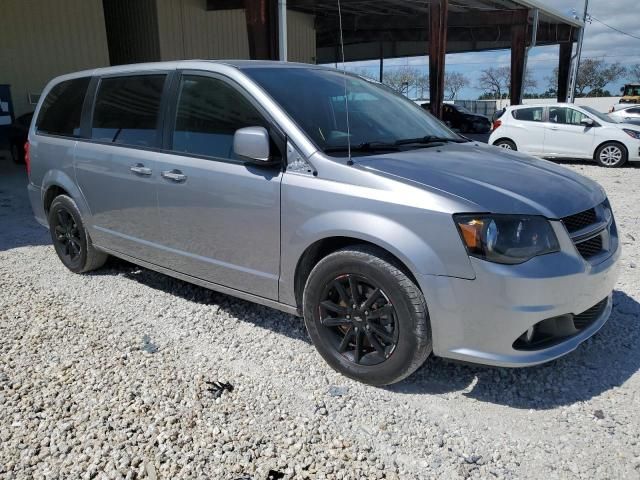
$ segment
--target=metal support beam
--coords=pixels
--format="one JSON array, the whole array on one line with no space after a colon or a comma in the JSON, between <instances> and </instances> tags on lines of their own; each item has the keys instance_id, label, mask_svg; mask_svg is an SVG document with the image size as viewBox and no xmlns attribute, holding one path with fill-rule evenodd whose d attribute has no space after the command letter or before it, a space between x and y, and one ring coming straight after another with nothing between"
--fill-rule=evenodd
<instances>
[{"instance_id":1,"label":"metal support beam","mask_svg":"<svg viewBox=\"0 0 640 480\"><path fill-rule=\"evenodd\" d=\"M278 0L278 27L279 37L278 41L279 45L279 61L288 61L288 46L287 31L288 27L287 20L287 0Z\"/></svg>"},{"instance_id":2,"label":"metal support beam","mask_svg":"<svg viewBox=\"0 0 640 480\"><path fill-rule=\"evenodd\" d=\"M586 25L586 21L588 13L588 8L589 0L585 0L583 19L584 25L580 30L576 54L575 58L573 62L571 76L571 81L568 102L573 104L575 97L575 92L581 57L582 48L584 36L584 32Z\"/></svg>"},{"instance_id":3,"label":"metal support beam","mask_svg":"<svg viewBox=\"0 0 640 480\"><path fill-rule=\"evenodd\" d=\"M569 83L569 78L573 45L573 43L561 43L559 49L558 77L557 92L557 102L566 102L568 93Z\"/></svg>"},{"instance_id":4,"label":"metal support beam","mask_svg":"<svg viewBox=\"0 0 640 480\"><path fill-rule=\"evenodd\" d=\"M526 36L527 24L515 25L511 27L511 70L510 93L510 101L511 105L517 105L521 104L524 78L524 71L526 44Z\"/></svg>"},{"instance_id":5,"label":"metal support beam","mask_svg":"<svg viewBox=\"0 0 640 480\"><path fill-rule=\"evenodd\" d=\"M447 37L448 0L432 0L429 6L429 69L430 103L431 113L438 118L442 118L443 111L445 70Z\"/></svg>"},{"instance_id":6,"label":"metal support beam","mask_svg":"<svg viewBox=\"0 0 640 480\"><path fill-rule=\"evenodd\" d=\"M244 0L245 14L247 23L248 39L250 55L250 59L269 60L277 60L279 56L278 39L278 0Z\"/></svg>"},{"instance_id":7,"label":"metal support beam","mask_svg":"<svg viewBox=\"0 0 640 480\"><path fill-rule=\"evenodd\" d=\"M537 8L533 10L533 19L532 28L531 41L528 47L526 47L524 60L523 75L523 79L521 91L521 98L525 97L524 96L525 84L525 80L527 76L528 61L529 55L530 50L536 46L537 42L537 38L539 22L539 11Z\"/></svg>"}]
</instances>

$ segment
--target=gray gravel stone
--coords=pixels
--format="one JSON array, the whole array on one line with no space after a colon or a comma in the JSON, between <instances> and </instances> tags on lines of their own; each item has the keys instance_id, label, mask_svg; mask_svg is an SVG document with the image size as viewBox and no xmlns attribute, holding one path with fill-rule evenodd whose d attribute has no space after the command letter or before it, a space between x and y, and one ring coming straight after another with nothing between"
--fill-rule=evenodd
<instances>
[{"instance_id":1,"label":"gray gravel stone","mask_svg":"<svg viewBox=\"0 0 640 480\"><path fill-rule=\"evenodd\" d=\"M207 290L112 259L104 269L88 275L73 275L62 266L50 245L47 232L33 221L25 194L26 177L17 169L0 159L0 201L12 205L0 213L0 477L10 479L94 478L265 479L270 470L285 472L285 478L350 479L493 478L640 478L640 283L635 265L640 261L640 247L634 237L640 218L640 168L609 170L578 162L566 166L598 180L609 192L621 234L623 257L612 317L599 334L566 357L548 365L522 370L513 370L461 365L434 358L405 382L386 388L374 388L353 382L332 371L314 350L299 319ZM230 382L235 389L213 398L206 381Z\"/></svg>"}]
</instances>

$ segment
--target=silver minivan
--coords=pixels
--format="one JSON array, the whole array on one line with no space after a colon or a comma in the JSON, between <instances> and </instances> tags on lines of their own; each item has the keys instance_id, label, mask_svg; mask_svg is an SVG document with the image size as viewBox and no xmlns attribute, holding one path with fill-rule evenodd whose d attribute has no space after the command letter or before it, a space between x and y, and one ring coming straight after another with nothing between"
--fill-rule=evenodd
<instances>
[{"instance_id":1,"label":"silver minivan","mask_svg":"<svg viewBox=\"0 0 640 480\"><path fill-rule=\"evenodd\" d=\"M333 368L354 379L374 385L390 384L409 376L432 354L457 360L509 367L536 365L568 353L599 330L610 315L620 253L616 225L605 192L598 184L553 163L471 141L456 134L415 104L374 81L319 66L271 62L231 61L184 61L105 68L58 77L47 85L36 110L27 145L30 199L38 222L49 228L55 249L64 265L77 274L101 267L109 255L212 289L301 316L319 353Z\"/></svg>"}]
</instances>

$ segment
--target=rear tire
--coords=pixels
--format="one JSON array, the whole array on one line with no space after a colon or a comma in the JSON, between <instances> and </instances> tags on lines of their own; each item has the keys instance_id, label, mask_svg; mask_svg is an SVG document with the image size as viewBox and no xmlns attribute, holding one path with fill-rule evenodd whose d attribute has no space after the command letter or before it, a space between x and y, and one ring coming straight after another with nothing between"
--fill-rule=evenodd
<instances>
[{"instance_id":1,"label":"rear tire","mask_svg":"<svg viewBox=\"0 0 640 480\"><path fill-rule=\"evenodd\" d=\"M106 261L109 255L96 249L93 245L90 237L84 225L77 205L71 198L65 195L60 195L53 200L49 211L48 220L52 241L59 258L68 269L75 273L83 273L102 267Z\"/></svg>"},{"instance_id":2,"label":"rear tire","mask_svg":"<svg viewBox=\"0 0 640 480\"><path fill-rule=\"evenodd\" d=\"M594 156L595 161L601 166L607 168L617 168L622 166L628 161L628 153L626 148L622 145L616 142L609 142L600 146L597 150Z\"/></svg>"},{"instance_id":3,"label":"rear tire","mask_svg":"<svg viewBox=\"0 0 640 480\"><path fill-rule=\"evenodd\" d=\"M310 336L319 353L332 368L346 376L358 381L373 385L387 385L403 380L421 366L432 351L431 331L427 308L423 294L393 258L377 248L363 245L343 248L322 259L313 269L306 283L303 299L305 323Z\"/></svg>"},{"instance_id":4,"label":"rear tire","mask_svg":"<svg viewBox=\"0 0 640 480\"><path fill-rule=\"evenodd\" d=\"M493 144L493 145L503 149L517 151L517 147L513 141L506 139L501 139L497 141Z\"/></svg>"}]
</instances>

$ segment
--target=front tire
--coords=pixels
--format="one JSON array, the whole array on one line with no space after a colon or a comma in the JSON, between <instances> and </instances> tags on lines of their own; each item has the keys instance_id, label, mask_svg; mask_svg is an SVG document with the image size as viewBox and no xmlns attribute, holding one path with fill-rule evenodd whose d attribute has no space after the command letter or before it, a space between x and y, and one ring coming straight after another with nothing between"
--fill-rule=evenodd
<instances>
[{"instance_id":1,"label":"front tire","mask_svg":"<svg viewBox=\"0 0 640 480\"><path fill-rule=\"evenodd\" d=\"M322 259L313 269L306 283L303 300L305 323L310 336L319 353L332 368L350 378L370 385L386 385L400 381L410 375L423 364L432 351L432 343L430 325L425 299L418 287L401 268L394 259L377 248L366 246L352 246L337 251Z\"/></svg>"},{"instance_id":2,"label":"front tire","mask_svg":"<svg viewBox=\"0 0 640 480\"><path fill-rule=\"evenodd\" d=\"M598 164L606 168L616 168L620 167L626 163L628 159L628 152L624 146L615 142L609 142L600 146L595 153L595 159Z\"/></svg>"},{"instance_id":3,"label":"front tire","mask_svg":"<svg viewBox=\"0 0 640 480\"><path fill-rule=\"evenodd\" d=\"M101 267L106 262L108 255L96 249L93 245L90 237L84 225L77 205L71 198L65 195L60 195L53 200L48 214L49 227L53 244L57 254L64 265L74 273L84 273Z\"/></svg>"}]
</instances>

